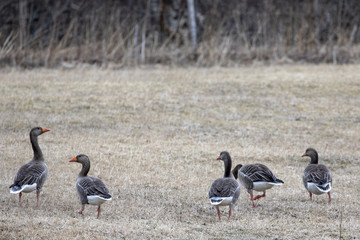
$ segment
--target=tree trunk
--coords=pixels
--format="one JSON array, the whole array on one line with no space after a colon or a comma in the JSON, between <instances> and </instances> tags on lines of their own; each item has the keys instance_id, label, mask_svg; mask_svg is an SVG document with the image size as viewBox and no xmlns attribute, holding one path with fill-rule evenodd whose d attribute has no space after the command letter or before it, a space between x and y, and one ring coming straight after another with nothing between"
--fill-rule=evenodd
<instances>
[{"instance_id":1,"label":"tree trunk","mask_svg":"<svg viewBox=\"0 0 360 240\"><path fill-rule=\"evenodd\" d=\"M196 22L195 13L194 0L187 0L188 7L189 23L191 36L191 40L193 49L193 51L195 51L197 47L197 33Z\"/></svg>"}]
</instances>

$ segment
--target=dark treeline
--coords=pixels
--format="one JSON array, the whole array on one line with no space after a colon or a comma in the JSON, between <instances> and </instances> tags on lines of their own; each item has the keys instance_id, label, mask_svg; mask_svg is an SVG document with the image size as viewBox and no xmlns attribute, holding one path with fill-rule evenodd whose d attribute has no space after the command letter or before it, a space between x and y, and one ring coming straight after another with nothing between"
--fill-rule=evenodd
<instances>
[{"instance_id":1,"label":"dark treeline","mask_svg":"<svg viewBox=\"0 0 360 240\"><path fill-rule=\"evenodd\" d=\"M0 5L0 66L8 65L29 67L44 66L56 66L60 64L93 63L104 65L112 63L122 66L159 63L177 65L210 66L214 65L229 66L251 63L255 61L270 62L354 63L359 62L360 56L360 0L306 0L302 1L294 0L281 1L275 0L133 0L1 0Z\"/></svg>"}]
</instances>

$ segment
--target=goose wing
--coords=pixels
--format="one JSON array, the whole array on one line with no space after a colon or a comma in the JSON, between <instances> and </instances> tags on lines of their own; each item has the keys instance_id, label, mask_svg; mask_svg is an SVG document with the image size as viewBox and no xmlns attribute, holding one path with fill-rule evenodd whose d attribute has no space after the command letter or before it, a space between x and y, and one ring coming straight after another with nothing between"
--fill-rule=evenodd
<instances>
[{"instance_id":1,"label":"goose wing","mask_svg":"<svg viewBox=\"0 0 360 240\"><path fill-rule=\"evenodd\" d=\"M22 166L18 171L15 177L14 182L10 187L11 188L15 186L19 186L20 187L24 185L31 185L34 183L38 183L46 179L48 170L46 165L44 162L38 163L32 161Z\"/></svg>"},{"instance_id":2,"label":"goose wing","mask_svg":"<svg viewBox=\"0 0 360 240\"><path fill-rule=\"evenodd\" d=\"M328 168L324 165L320 164L309 164L305 169L303 174L303 178L304 184L308 183L313 183L321 185L332 182L332 177L331 173Z\"/></svg>"},{"instance_id":3,"label":"goose wing","mask_svg":"<svg viewBox=\"0 0 360 240\"><path fill-rule=\"evenodd\" d=\"M266 166L262 164L249 164L242 167L241 167L240 171L245 175L253 182L276 182L277 179L270 169Z\"/></svg>"},{"instance_id":4,"label":"goose wing","mask_svg":"<svg viewBox=\"0 0 360 240\"><path fill-rule=\"evenodd\" d=\"M77 183L77 188L80 193L81 194L87 196L100 196L104 198L111 198L111 195L110 195L108 190L105 185L100 179L92 177L84 177L86 178L81 178Z\"/></svg>"},{"instance_id":5,"label":"goose wing","mask_svg":"<svg viewBox=\"0 0 360 240\"><path fill-rule=\"evenodd\" d=\"M239 184L235 179L231 178L218 178L220 179L216 179L212 184L209 191L209 198L216 197L227 197L234 196L236 192L239 187Z\"/></svg>"}]
</instances>

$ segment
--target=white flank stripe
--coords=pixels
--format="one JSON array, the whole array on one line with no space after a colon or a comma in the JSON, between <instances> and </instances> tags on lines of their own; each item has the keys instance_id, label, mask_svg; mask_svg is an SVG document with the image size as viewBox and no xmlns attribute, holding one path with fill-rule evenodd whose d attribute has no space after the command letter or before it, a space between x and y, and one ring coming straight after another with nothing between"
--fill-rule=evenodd
<instances>
[{"instance_id":1,"label":"white flank stripe","mask_svg":"<svg viewBox=\"0 0 360 240\"><path fill-rule=\"evenodd\" d=\"M226 206L231 204L233 197L213 197L211 198L210 199L210 203L215 206Z\"/></svg>"},{"instance_id":2,"label":"white flank stripe","mask_svg":"<svg viewBox=\"0 0 360 240\"><path fill-rule=\"evenodd\" d=\"M11 187L10 192L10 193L15 194L22 192L27 193L31 192L35 190L36 190L36 188L37 184L35 183L31 184L33 185L23 185L19 190L15 191L13 191Z\"/></svg>"},{"instance_id":3,"label":"white flank stripe","mask_svg":"<svg viewBox=\"0 0 360 240\"><path fill-rule=\"evenodd\" d=\"M328 190L324 190L318 187L318 185L314 183L307 183L307 187L308 191L316 195L318 195L329 192L331 189L331 185L332 184L328 183L329 184L329 188Z\"/></svg>"},{"instance_id":4,"label":"white flank stripe","mask_svg":"<svg viewBox=\"0 0 360 240\"><path fill-rule=\"evenodd\" d=\"M105 202L108 201L109 201L113 198L108 199L98 196L94 195L92 196L87 196L88 203L92 205L100 205Z\"/></svg>"}]
</instances>

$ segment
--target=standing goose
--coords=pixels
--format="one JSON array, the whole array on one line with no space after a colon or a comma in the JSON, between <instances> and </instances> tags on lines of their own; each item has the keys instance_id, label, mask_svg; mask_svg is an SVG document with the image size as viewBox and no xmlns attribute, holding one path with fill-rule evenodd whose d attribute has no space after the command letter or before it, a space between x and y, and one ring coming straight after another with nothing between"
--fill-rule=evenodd
<instances>
[{"instance_id":1,"label":"standing goose","mask_svg":"<svg viewBox=\"0 0 360 240\"><path fill-rule=\"evenodd\" d=\"M97 218L99 218L101 210L100 207L101 204L112 199L111 195L110 195L108 190L105 185L100 179L88 176L87 175L90 169L90 161L87 155L81 154L70 160L70 162L77 162L82 164L82 168L78 176L76 184L76 188L79 199L82 205L82 209L78 212L83 215L84 207L85 209L85 204L98 205L98 211Z\"/></svg>"},{"instance_id":2,"label":"standing goose","mask_svg":"<svg viewBox=\"0 0 360 240\"><path fill-rule=\"evenodd\" d=\"M319 194L327 193L329 197L328 203L332 202L331 201L331 193L330 193L332 185L332 176L330 170L324 165L318 163L318 154L316 150L312 148L308 148L302 156L303 157L307 156L311 158L310 164L305 168L303 175L303 182L305 187L308 191L310 196L310 200L312 200L312 194L321 195Z\"/></svg>"},{"instance_id":3,"label":"standing goose","mask_svg":"<svg viewBox=\"0 0 360 240\"><path fill-rule=\"evenodd\" d=\"M28 193L36 190L37 196L37 202L36 206L39 207L39 197L42 187L46 180L48 173L48 168L44 161L43 155L38 143L38 136L50 130L44 128L38 127L33 127L30 132L30 140L32 145L34 156L32 160L26 164L21 167L18 171L15 177L14 182L10 187L10 193L15 194L19 193L19 206L22 206L21 201L22 193Z\"/></svg>"},{"instance_id":4,"label":"standing goose","mask_svg":"<svg viewBox=\"0 0 360 240\"><path fill-rule=\"evenodd\" d=\"M232 209L240 195L240 184L236 180L232 174L231 171L232 160L228 152L225 151L220 153L220 156L216 159L224 161L225 170L223 178L219 178L214 181L211 186L209 191L209 195L210 203L216 207L219 219L221 221L219 206L229 206L229 211L228 220L231 217Z\"/></svg>"},{"instance_id":5,"label":"standing goose","mask_svg":"<svg viewBox=\"0 0 360 240\"><path fill-rule=\"evenodd\" d=\"M269 168L262 164L257 163L244 165L238 164L233 170L233 174L236 179L239 178L240 183L246 188L251 197L253 207L255 207L254 200L256 200L266 196L266 190L270 189L275 185L282 185L284 182L281 180L276 178L275 176ZM261 195L257 195L254 199L253 194L253 190L264 193Z\"/></svg>"}]
</instances>

